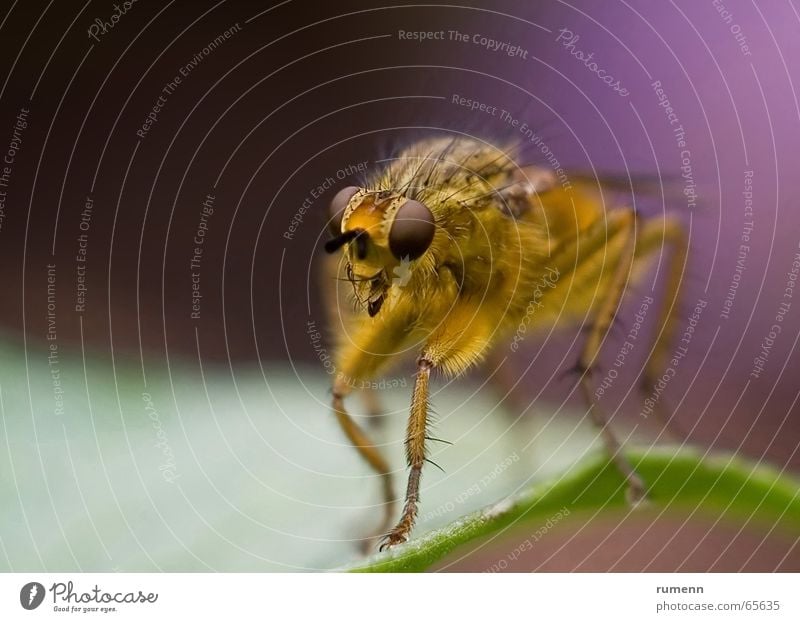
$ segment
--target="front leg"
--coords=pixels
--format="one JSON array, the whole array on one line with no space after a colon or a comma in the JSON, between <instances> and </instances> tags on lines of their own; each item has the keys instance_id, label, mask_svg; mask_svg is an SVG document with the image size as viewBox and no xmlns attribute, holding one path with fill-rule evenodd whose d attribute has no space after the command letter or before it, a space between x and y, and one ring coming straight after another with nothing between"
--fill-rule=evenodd
<instances>
[{"instance_id":1,"label":"front leg","mask_svg":"<svg viewBox=\"0 0 800 622\"><path fill-rule=\"evenodd\" d=\"M373 378L393 362L407 332L406 328L411 324L410 316L405 309L401 308L384 318L363 321L337 350L335 362L337 374L332 387L332 409L343 432L364 460L381 479L383 496L383 519L378 529L365 538L363 543L365 550L376 537L384 535L392 523L396 498L389 464L366 432L359 426L346 409L345 399L350 393L354 384Z\"/></svg>"},{"instance_id":2,"label":"front leg","mask_svg":"<svg viewBox=\"0 0 800 622\"><path fill-rule=\"evenodd\" d=\"M458 375L480 360L488 348L493 324L480 314L480 302L461 301L451 311L446 319L429 338L417 362L417 368L405 444L409 473L404 508L400 519L396 525L385 537L380 547L380 551L407 541L415 523L420 499L420 486L423 464L427 460L426 447L429 404L429 383L431 371L438 368L451 375Z\"/></svg>"},{"instance_id":3,"label":"front leg","mask_svg":"<svg viewBox=\"0 0 800 622\"><path fill-rule=\"evenodd\" d=\"M398 523L385 537L380 547L381 550L406 541L414 525L418 510L420 482L423 464L426 458L426 435L428 415L429 379L433 363L422 355L417 362L417 370L405 443L407 463L410 468L405 501L402 515Z\"/></svg>"}]
</instances>

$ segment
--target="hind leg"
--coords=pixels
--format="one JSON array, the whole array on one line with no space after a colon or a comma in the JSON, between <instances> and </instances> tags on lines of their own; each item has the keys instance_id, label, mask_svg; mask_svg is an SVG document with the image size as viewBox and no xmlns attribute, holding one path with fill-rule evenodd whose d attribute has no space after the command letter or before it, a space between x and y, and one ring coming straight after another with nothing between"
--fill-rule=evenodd
<instances>
[{"instance_id":1,"label":"hind leg","mask_svg":"<svg viewBox=\"0 0 800 622\"><path fill-rule=\"evenodd\" d=\"M595 400L591 378L592 372L596 369L598 355L613 322L625 292L626 286L635 260L636 242L636 216L632 210L619 210L613 214L615 227L612 234L607 230L598 230L594 235L608 236L603 248L604 256L601 268L601 272L607 269L611 271L611 275L594 312L593 322L590 327L577 366L580 376L579 384L588 406L590 416L599 429L603 441L612 460L627 482L626 496L633 505L646 497L646 488L644 483L623 453L621 444L611 428L608 416Z\"/></svg>"},{"instance_id":2,"label":"hind leg","mask_svg":"<svg viewBox=\"0 0 800 622\"><path fill-rule=\"evenodd\" d=\"M485 362L482 367L486 374L486 383L491 389L497 398L499 407L512 423L516 422L530 410L531 403L521 395L520 376L514 372L514 367L508 356L496 348L487 354Z\"/></svg>"},{"instance_id":3,"label":"hind leg","mask_svg":"<svg viewBox=\"0 0 800 622\"><path fill-rule=\"evenodd\" d=\"M658 333L655 338L650 357L646 362L642 378L641 390L646 391L656 383L666 366L668 351L674 335L680 308L683 276L688 250L688 240L682 223L676 217L667 217L663 220L655 220L645 223L637 239L636 258L644 258L668 244L671 248L671 254L666 265L667 274L664 284L665 299L662 303L656 322ZM677 426L673 415L669 415L669 410L660 399L655 408L654 413L665 430L680 439L686 438L685 432Z\"/></svg>"}]
</instances>

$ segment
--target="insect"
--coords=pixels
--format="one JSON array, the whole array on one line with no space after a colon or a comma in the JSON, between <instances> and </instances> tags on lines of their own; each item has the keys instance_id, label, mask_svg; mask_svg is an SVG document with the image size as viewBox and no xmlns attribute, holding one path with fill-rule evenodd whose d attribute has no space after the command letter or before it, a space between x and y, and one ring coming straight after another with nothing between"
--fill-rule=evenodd
<instances>
[{"instance_id":1,"label":"insect","mask_svg":"<svg viewBox=\"0 0 800 622\"><path fill-rule=\"evenodd\" d=\"M348 333L337 345L331 406L347 438L382 480L385 514L379 531L382 549L407 541L413 528L420 503L420 486L429 440L429 385L432 372L453 377L482 362L496 347L507 346L534 299L537 309L531 320L541 329L589 320L590 326L576 367L582 392L613 461L626 480L628 497L634 503L646 497L646 486L621 452L621 447L592 394L591 372L629 282L654 252L671 245L665 285L668 302L657 313L659 331L642 375L644 384L651 387L664 364L679 305L678 298L686 255L686 237L681 222L672 216L647 221L626 206L606 209L598 180L579 176L566 183L549 168L517 165L514 148L502 149L472 138L435 137L412 144L363 187L351 186L337 191L330 204L330 223L333 236L326 245L332 271L351 284L355 310L340 323ZM395 488L387 461L345 408L345 399L359 384L382 374L408 352L416 354L416 367L405 441L408 479L402 512L395 523Z\"/></svg>"}]
</instances>

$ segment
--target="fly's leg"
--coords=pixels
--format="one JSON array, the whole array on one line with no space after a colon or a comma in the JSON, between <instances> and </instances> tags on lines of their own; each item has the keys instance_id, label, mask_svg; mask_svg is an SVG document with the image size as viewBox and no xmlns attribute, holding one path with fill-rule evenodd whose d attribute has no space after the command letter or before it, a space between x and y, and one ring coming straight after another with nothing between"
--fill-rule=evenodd
<instances>
[{"instance_id":1,"label":"fly's leg","mask_svg":"<svg viewBox=\"0 0 800 622\"><path fill-rule=\"evenodd\" d=\"M659 330L654 343L651 356L646 363L642 379L642 390L647 391L654 385L665 368L669 346L674 335L680 308L683 274L688 252L688 241L682 224L676 217L668 217L663 220L656 220L645 223L637 239L636 258L643 257L663 248L665 244L669 244L672 250L667 266L667 273L664 288L665 297L657 317L656 325ZM686 434L675 423L661 400L658 400L654 412L666 431L672 431L680 438L685 438Z\"/></svg>"},{"instance_id":2,"label":"fly's leg","mask_svg":"<svg viewBox=\"0 0 800 622\"><path fill-rule=\"evenodd\" d=\"M480 305L462 301L451 309L446 319L429 338L417 362L417 369L408 422L405 446L409 473L404 508L400 519L396 525L386 536L381 545L381 550L407 541L416 519L420 497L420 486L423 464L427 461L426 446L429 405L429 383L431 371L436 368L452 376L458 375L480 360L489 347L492 333L492 318L480 316Z\"/></svg>"},{"instance_id":3,"label":"fly's leg","mask_svg":"<svg viewBox=\"0 0 800 622\"><path fill-rule=\"evenodd\" d=\"M385 533L391 524L393 518L396 499L390 467L380 452L367 435L348 413L344 405L344 399L349 391L348 385L338 379L334 384L332 406L338 422L346 436L362 457L381 478L384 513L382 521L378 529L368 536L364 544L365 549L369 547L369 543L377 537Z\"/></svg>"},{"instance_id":4,"label":"fly's leg","mask_svg":"<svg viewBox=\"0 0 800 622\"><path fill-rule=\"evenodd\" d=\"M414 525L418 510L420 482L423 464L426 459L426 451L425 447L427 432L427 427L430 372L434 364L423 356L417 361L417 370L405 442L407 463L409 468L409 473L404 506L400 520L386 536L380 546L381 550L406 541Z\"/></svg>"},{"instance_id":5,"label":"fly's leg","mask_svg":"<svg viewBox=\"0 0 800 622\"><path fill-rule=\"evenodd\" d=\"M634 212L626 210L618 212L619 226L613 237L609 238L606 245L608 261L617 261L598 307L578 362L578 369L581 373L580 386L589 407L589 414L599 429L606 448L617 468L624 477L627 484L626 496L633 505L646 497L646 488L643 482L623 453L621 444L612 430L607 416L594 399L591 375L597 363L597 358L603 342L611 327L617 310L624 294L627 281L635 256L636 245L635 228L636 218Z\"/></svg>"},{"instance_id":6,"label":"fly's leg","mask_svg":"<svg viewBox=\"0 0 800 622\"><path fill-rule=\"evenodd\" d=\"M487 374L487 382L493 389L499 401L499 405L513 422L524 416L530 409L530 404L524 400L520 393L520 385L518 376L514 373L513 368L507 357L503 357L496 348L488 354L484 367Z\"/></svg>"},{"instance_id":7,"label":"fly's leg","mask_svg":"<svg viewBox=\"0 0 800 622\"><path fill-rule=\"evenodd\" d=\"M386 533L392 522L396 500L390 468L387 462L369 437L347 412L344 402L354 386L361 384L363 380L372 378L394 360L396 351L405 334L408 318L402 314L397 314L382 321L361 325L336 353L336 376L333 386L332 406L338 422L348 439L371 468L381 477L384 506L384 516L379 528L364 543L364 548L368 547L373 539Z\"/></svg>"},{"instance_id":8,"label":"fly's leg","mask_svg":"<svg viewBox=\"0 0 800 622\"><path fill-rule=\"evenodd\" d=\"M368 417L369 426L373 429L379 429L384 427L385 417L385 412L380 399L378 390L371 388L364 388L361 393L362 401Z\"/></svg>"},{"instance_id":9,"label":"fly's leg","mask_svg":"<svg viewBox=\"0 0 800 622\"><path fill-rule=\"evenodd\" d=\"M342 269L342 259L339 254L322 256L323 266L321 272L323 280L320 288L327 317L327 325L330 331L339 330L342 326L347 327L352 324L352 312L349 304L339 305L339 283L344 282L344 273ZM361 393L362 400L367 414L370 427L377 428L382 427L384 420L384 411L377 391L371 388L364 388Z\"/></svg>"}]
</instances>

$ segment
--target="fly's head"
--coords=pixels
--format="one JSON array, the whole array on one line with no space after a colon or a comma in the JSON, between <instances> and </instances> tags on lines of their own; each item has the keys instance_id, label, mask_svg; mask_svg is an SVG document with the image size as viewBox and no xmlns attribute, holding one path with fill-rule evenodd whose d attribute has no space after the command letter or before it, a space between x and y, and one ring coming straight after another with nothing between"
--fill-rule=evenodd
<instances>
[{"instance_id":1,"label":"fly's head","mask_svg":"<svg viewBox=\"0 0 800 622\"><path fill-rule=\"evenodd\" d=\"M341 190L333 197L330 207L330 225L333 238L325 244L326 251L331 253L345 246L346 273L353 286L357 300L364 304L368 313L372 317L378 313L391 288L404 285L404 281L408 279L409 263L421 257L430 247L435 231L434 217L429 208L422 203L391 191L371 191L352 186Z\"/></svg>"}]
</instances>

